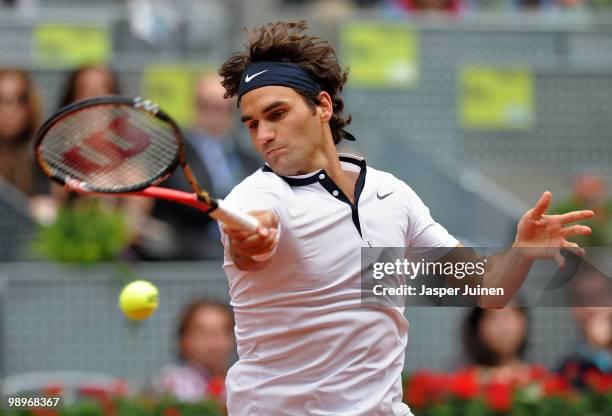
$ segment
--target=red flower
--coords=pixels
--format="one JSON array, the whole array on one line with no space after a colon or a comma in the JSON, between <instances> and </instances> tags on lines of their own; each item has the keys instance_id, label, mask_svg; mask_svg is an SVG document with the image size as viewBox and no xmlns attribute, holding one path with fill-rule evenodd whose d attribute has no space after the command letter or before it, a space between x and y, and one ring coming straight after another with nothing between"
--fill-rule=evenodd
<instances>
[{"instance_id":1,"label":"red flower","mask_svg":"<svg viewBox=\"0 0 612 416\"><path fill-rule=\"evenodd\" d=\"M91 398L98 402L103 409L105 415L114 415L115 411L115 407L110 394L105 386L89 385L82 385L79 389L81 395Z\"/></svg>"},{"instance_id":2,"label":"red flower","mask_svg":"<svg viewBox=\"0 0 612 416\"><path fill-rule=\"evenodd\" d=\"M173 407L168 407L170 408L165 409L163 415L164 416L179 416L181 415L179 410L177 408Z\"/></svg>"},{"instance_id":3,"label":"red flower","mask_svg":"<svg viewBox=\"0 0 612 416\"><path fill-rule=\"evenodd\" d=\"M107 390L104 386L92 385L83 385L78 389L81 395L93 398L106 398L110 396Z\"/></svg>"},{"instance_id":4,"label":"red flower","mask_svg":"<svg viewBox=\"0 0 612 416\"><path fill-rule=\"evenodd\" d=\"M208 382L207 391L208 395L214 398L220 398L224 396L225 392L225 379L218 377L217 378L213 378Z\"/></svg>"},{"instance_id":5,"label":"red flower","mask_svg":"<svg viewBox=\"0 0 612 416\"><path fill-rule=\"evenodd\" d=\"M30 412L31 412L31 415L36 416L59 416L58 410L54 410L45 408L32 408Z\"/></svg>"},{"instance_id":6,"label":"red flower","mask_svg":"<svg viewBox=\"0 0 612 416\"><path fill-rule=\"evenodd\" d=\"M59 384L50 384L46 386L42 389L42 391L43 395L53 397L57 397L62 395L63 393L63 385Z\"/></svg>"},{"instance_id":7,"label":"red flower","mask_svg":"<svg viewBox=\"0 0 612 416\"><path fill-rule=\"evenodd\" d=\"M474 371L466 370L449 376L448 381L448 385L450 392L459 398L466 400L472 399L478 395L479 388Z\"/></svg>"},{"instance_id":8,"label":"red flower","mask_svg":"<svg viewBox=\"0 0 612 416\"><path fill-rule=\"evenodd\" d=\"M532 365L530 368L530 381L538 381L542 380L547 377L548 377L549 373L546 369L545 367L538 365Z\"/></svg>"},{"instance_id":9,"label":"red flower","mask_svg":"<svg viewBox=\"0 0 612 416\"><path fill-rule=\"evenodd\" d=\"M427 402L429 398L429 392L431 391L433 384L432 382L434 377L433 373L430 373L425 371L421 371L414 374L410 379L408 385L405 389L405 396L407 403L416 408L422 408Z\"/></svg>"},{"instance_id":10,"label":"red flower","mask_svg":"<svg viewBox=\"0 0 612 416\"><path fill-rule=\"evenodd\" d=\"M429 379L427 387L430 398L434 403L441 403L445 401L447 397L451 390L451 376L446 374L440 373L430 373Z\"/></svg>"},{"instance_id":11,"label":"red flower","mask_svg":"<svg viewBox=\"0 0 612 416\"><path fill-rule=\"evenodd\" d=\"M411 384L407 390L406 397L408 404L415 408L422 408L427 402L428 397L427 393L427 389L423 386L418 384Z\"/></svg>"},{"instance_id":12,"label":"red flower","mask_svg":"<svg viewBox=\"0 0 612 416\"><path fill-rule=\"evenodd\" d=\"M486 398L489 405L493 410L498 411L506 411L510 409L512 405L512 389L510 385L502 383L490 383L485 390L486 394Z\"/></svg>"},{"instance_id":13,"label":"red flower","mask_svg":"<svg viewBox=\"0 0 612 416\"><path fill-rule=\"evenodd\" d=\"M612 376L604 374L596 369L590 369L586 371L584 378L586 383L596 392L601 393L605 393L612 390Z\"/></svg>"},{"instance_id":14,"label":"red flower","mask_svg":"<svg viewBox=\"0 0 612 416\"><path fill-rule=\"evenodd\" d=\"M545 380L543 384L545 396L555 396L559 395L562 396L567 396L571 391L568 381L564 378L558 375L554 375Z\"/></svg>"}]
</instances>

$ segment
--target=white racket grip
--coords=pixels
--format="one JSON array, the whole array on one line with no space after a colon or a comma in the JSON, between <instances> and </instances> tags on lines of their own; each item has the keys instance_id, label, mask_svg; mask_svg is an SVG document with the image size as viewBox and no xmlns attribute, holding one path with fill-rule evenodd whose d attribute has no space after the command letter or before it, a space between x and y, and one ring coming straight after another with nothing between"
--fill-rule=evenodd
<instances>
[{"instance_id":1,"label":"white racket grip","mask_svg":"<svg viewBox=\"0 0 612 416\"><path fill-rule=\"evenodd\" d=\"M247 214L230 207L221 199L217 200L218 207L210 213L211 217L228 225L229 227L242 229L248 231L255 231L259 226L259 221L255 218Z\"/></svg>"}]
</instances>

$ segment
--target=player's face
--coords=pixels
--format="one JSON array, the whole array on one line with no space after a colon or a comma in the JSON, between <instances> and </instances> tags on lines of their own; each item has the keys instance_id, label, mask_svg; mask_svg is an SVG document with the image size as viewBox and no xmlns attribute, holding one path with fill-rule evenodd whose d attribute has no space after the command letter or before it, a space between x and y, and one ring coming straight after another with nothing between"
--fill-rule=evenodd
<instances>
[{"instance_id":1,"label":"player's face","mask_svg":"<svg viewBox=\"0 0 612 416\"><path fill-rule=\"evenodd\" d=\"M322 114L318 107L309 106L303 97L291 88L279 86L267 86L250 91L241 98L242 121L248 129L252 141L257 151L277 174L284 175L298 175L312 172L321 168L324 157L324 149L326 144L325 131L327 120Z\"/></svg>"}]
</instances>

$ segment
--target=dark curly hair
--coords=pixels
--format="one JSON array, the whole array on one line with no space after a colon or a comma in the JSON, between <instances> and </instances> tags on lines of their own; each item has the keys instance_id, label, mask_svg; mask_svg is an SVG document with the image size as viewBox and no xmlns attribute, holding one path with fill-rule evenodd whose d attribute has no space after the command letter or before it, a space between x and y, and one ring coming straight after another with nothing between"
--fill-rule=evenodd
<instances>
[{"instance_id":1,"label":"dark curly hair","mask_svg":"<svg viewBox=\"0 0 612 416\"><path fill-rule=\"evenodd\" d=\"M341 94L343 88L348 78L348 70L342 70L338 64L335 52L328 42L314 36L303 33L308 27L305 21L299 22L280 22L270 23L249 32L249 40L245 51L235 53L219 68L219 73L223 79L222 84L226 90L225 98L233 97L237 95L242 74L249 64L253 62L270 61L291 62L297 64L309 73L330 96L333 104L333 115L329 122L335 144L339 143L343 137L342 129L352 121L350 115L343 115L344 103ZM311 107L320 104L317 96L310 95L300 90L295 90L304 97Z\"/></svg>"}]
</instances>

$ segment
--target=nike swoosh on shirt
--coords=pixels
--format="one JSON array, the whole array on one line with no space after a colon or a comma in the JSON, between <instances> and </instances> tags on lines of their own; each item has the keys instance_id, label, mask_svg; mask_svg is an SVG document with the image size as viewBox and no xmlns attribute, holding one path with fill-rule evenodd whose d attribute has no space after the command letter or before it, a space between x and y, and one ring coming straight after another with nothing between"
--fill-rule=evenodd
<instances>
[{"instance_id":1,"label":"nike swoosh on shirt","mask_svg":"<svg viewBox=\"0 0 612 416\"><path fill-rule=\"evenodd\" d=\"M380 200L382 200L386 198L393 193L395 192L393 191L390 192L386 194L382 195L381 196L378 192L377 194L377 198Z\"/></svg>"},{"instance_id":2,"label":"nike swoosh on shirt","mask_svg":"<svg viewBox=\"0 0 612 416\"><path fill-rule=\"evenodd\" d=\"M265 70L258 72L252 75L247 74L245 77L245 82L247 83L251 81L252 79L261 74L268 71L269 70Z\"/></svg>"}]
</instances>

